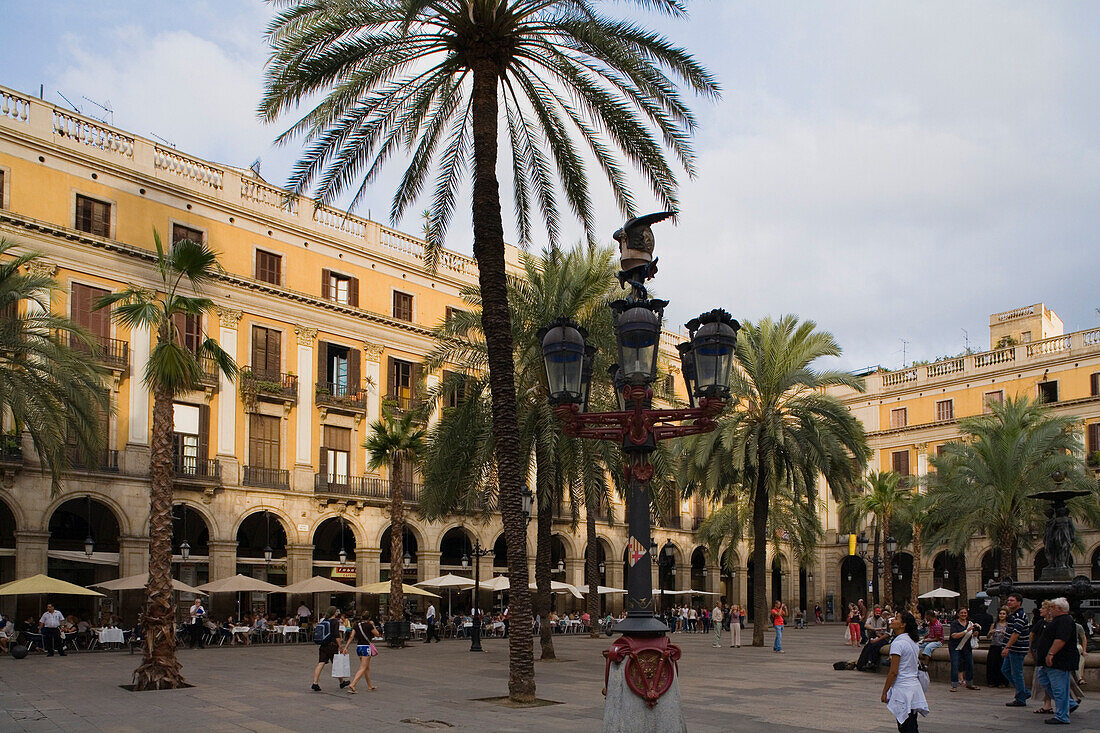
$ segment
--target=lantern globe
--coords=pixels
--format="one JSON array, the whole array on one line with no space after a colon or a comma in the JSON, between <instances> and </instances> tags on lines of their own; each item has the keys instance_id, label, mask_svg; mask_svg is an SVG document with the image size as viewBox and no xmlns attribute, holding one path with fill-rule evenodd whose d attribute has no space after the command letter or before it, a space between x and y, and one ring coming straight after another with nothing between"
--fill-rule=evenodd
<instances>
[{"instance_id":1,"label":"lantern globe","mask_svg":"<svg viewBox=\"0 0 1100 733\"><path fill-rule=\"evenodd\" d=\"M649 384L656 380L656 368L661 330L661 313L666 301L649 300L639 302L617 301L612 306L616 312L615 325L620 369L625 383L636 386Z\"/></svg>"},{"instance_id":2,"label":"lantern globe","mask_svg":"<svg viewBox=\"0 0 1100 733\"><path fill-rule=\"evenodd\" d=\"M86 556L91 557L94 552L94 540L90 534L86 538L84 542L84 551Z\"/></svg>"},{"instance_id":3,"label":"lantern globe","mask_svg":"<svg viewBox=\"0 0 1100 733\"><path fill-rule=\"evenodd\" d=\"M585 340L588 333L572 320L560 318L537 332L541 342L551 404L580 404L585 396L582 387L585 356Z\"/></svg>"},{"instance_id":4,"label":"lantern globe","mask_svg":"<svg viewBox=\"0 0 1100 733\"><path fill-rule=\"evenodd\" d=\"M728 398L730 377L735 351L737 330L741 327L725 310L715 309L688 323L691 334L691 353L694 364L693 376L695 381L695 396L722 399Z\"/></svg>"},{"instance_id":5,"label":"lantern globe","mask_svg":"<svg viewBox=\"0 0 1100 733\"><path fill-rule=\"evenodd\" d=\"M692 341L688 341L677 344L677 349L680 355L681 369L684 381L685 387L691 407L695 407L696 380L694 354L692 353L693 345Z\"/></svg>"},{"instance_id":6,"label":"lantern globe","mask_svg":"<svg viewBox=\"0 0 1100 733\"><path fill-rule=\"evenodd\" d=\"M189 559L190 553L190 545L185 539L180 545L180 554L183 560L186 561Z\"/></svg>"}]
</instances>

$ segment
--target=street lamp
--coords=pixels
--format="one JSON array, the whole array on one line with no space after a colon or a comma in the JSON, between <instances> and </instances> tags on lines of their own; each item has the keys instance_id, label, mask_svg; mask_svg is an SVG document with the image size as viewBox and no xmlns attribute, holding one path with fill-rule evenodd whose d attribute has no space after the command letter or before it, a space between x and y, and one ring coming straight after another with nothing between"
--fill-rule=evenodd
<instances>
[{"instance_id":1,"label":"street lamp","mask_svg":"<svg viewBox=\"0 0 1100 733\"><path fill-rule=\"evenodd\" d=\"M521 509L525 524L529 523L532 514L534 495L530 488L525 486L521 493Z\"/></svg>"},{"instance_id":2,"label":"street lamp","mask_svg":"<svg viewBox=\"0 0 1100 733\"><path fill-rule=\"evenodd\" d=\"M565 573L565 564L563 559L559 559L556 568L556 573Z\"/></svg>"},{"instance_id":3,"label":"street lamp","mask_svg":"<svg viewBox=\"0 0 1100 733\"><path fill-rule=\"evenodd\" d=\"M84 551L86 556L91 557L94 552L94 540L91 531L91 496L89 495L86 499L86 527L88 533L84 542Z\"/></svg>"},{"instance_id":4,"label":"street lamp","mask_svg":"<svg viewBox=\"0 0 1100 733\"><path fill-rule=\"evenodd\" d=\"M886 538L885 543L885 548L888 556L892 556L896 552L897 548L897 542L895 538L891 535Z\"/></svg>"},{"instance_id":5,"label":"street lamp","mask_svg":"<svg viewBox=\"0 0 1100 733\"><path fill-rule=\"evenodd\" d=\"M180 547L180 552L182 560L186 563L189 559L190 553L190 545L186 539L181 542Z\"/></svg>"},{"instance_id":6,"label":"street lamp","mask_svg":"<svg viewBox=\"0 0 1100 733\"><path fill-rule=\"evenodd\" d=\"M857 542L859 550L859 554L863 557L866 557L867 550L869 542L868 539L864 533L861 533L858 537Z\"/></svg>"},{"instance_id":7,"label":"street lamp","mask_svg":"<svg viewBox=\"0 0 1100 733\"><path fill-rule=\"evenodd\" d=\"M341 546L338 555L340 565L342 566L346 564L348 556L345 546L345 521L342 513L340 516L340 540Z\"/></svg>"},{"instance_id":8,"label":"street lamp","mask_svg":"<svg viewBox=\"0 0 1100 733\"><path fill-rule=\"evenodd\" d=\"M270 542L270 513L265 510L264 511L266 526L266 544L263 553L266 564L272 562L273 552Z\"/></svg>"},{"instance_id":9,"label":"street lamp","mask_svg":"<svg viewBox=\"0 0 1100 733\"><path fill-rule=\"evenodd\" d=\"M482 652L481 642L481 610L478 606L480 601L480 558L489 554L491 550L480 546L480 539L475 537L475 546L469 550L469 555L464 554L461 560L463 568L468 568L471 554L474 560L474 577L475 583L473 609L473 618L471 630L471 646L469 652Z\"/></svg>"},{"instance_id":10,"label":"street lamp","mask_svg":"<svg viewBox=\"0 0 1100 733\"><path fill-rule=\"evenodd\" d=\"M539 331L550 402L567 436L617 442L626 455L628 544L627 549L627 617L614 628L623 634L608 651L616 675L630 673L622 668L643 653L661 664L673 664L681 653L665 636L669 628L655 617L651 570L655 558L662 569L672 566L672 558L659 557L651 535L649 482L655 473L650 457L658 441L710 432L729 395L729 382L739 324L726 312L714 309L689 322L690 340L677 346L690 408L654 409L652 386L656 379L663 313L668 301L650 298L645 283L656 274L653 234L649 226L672 216L674 212L661 212L631 219L614 236L620 247L619 283L631 289L628 296L610 303L614 319L617 363L608 368L619 410L610 412L588 412L585 403L595 365L595 350L589 349L582 326L561 317ZM660 678L658 688L646 701L649 708L672 686L672 676ZM625 710L619 693L608 688L607 712ZM629 689L624 685L613 688L618 691Z\"/></svg>"}]
</instances>

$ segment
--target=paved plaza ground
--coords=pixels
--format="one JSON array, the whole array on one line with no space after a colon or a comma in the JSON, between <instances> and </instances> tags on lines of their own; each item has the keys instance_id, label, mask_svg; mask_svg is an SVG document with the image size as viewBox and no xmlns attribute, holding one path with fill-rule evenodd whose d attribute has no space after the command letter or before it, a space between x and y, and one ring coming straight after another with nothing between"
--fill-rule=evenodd
<instances>
[{"instance_id":1,"label":"paved plaza ground","mask_svg":"<svg viewBox=\"0 0 1100 733\"><path fill-rule=\"evenodd\" d=\"M289 731L412 731L435 729L490 731L597 731L601 728L603 657L608 638L556 637L560 662L536 663L538 697L562 704L517 710L473 699L506 695L507 641L486 639L484 654L470 654L468 641L452 640L395 651L383 648L372 669L377 691L352 696L338 690L326 669L322 694L308 690L317 648L312 643L180 651L185 674L193 689L135 694L118 687L128 682L139 657L122 652L72 653L65 658L0 659L0 731L255 731L265 733ZM680 663L681 689L690 732L893 731L897 729L879 699L883 676L832 670L831 662L854 657L854 650L844 645L842 625L787 631L783 656L766 648L712 649L710 636L678 634L673 637L685 652ZM921 722L921 731L1023 731L1041 727L1041 716L1002 705L1010 696L1003 690L949 692L944 684L935 684L928 694L932 715ZM1088 694L1070 730L1100 731L1100 704Z\"/></svg>"}]
</instances>

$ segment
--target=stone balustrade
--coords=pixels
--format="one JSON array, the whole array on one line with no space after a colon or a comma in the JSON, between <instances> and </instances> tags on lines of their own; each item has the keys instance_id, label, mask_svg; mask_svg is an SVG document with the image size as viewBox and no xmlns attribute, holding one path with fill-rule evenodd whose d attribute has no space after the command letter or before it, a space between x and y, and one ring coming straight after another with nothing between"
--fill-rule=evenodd
<instances>
[{"instance_id":1,"label":"stone balustrade","mask_svg":"<svg viewBox=\"0 0 1100 733\"><path fill-rule=\"evenodd\" d=\"M225 176L224 171L206 163L180 154L173 150L168 150L158 146L154 146L154 166L158 169L170 172L199 184L216 189L222 189Z\"/></svg>"},{"instance_id":2,"label":"stone balustrade","mask_svg":"<svg viewBox=\"0 0 1100 733\"><path fill-rule=\"evenodd\" d=\"M133 159L135 139L125 135L120 132L85 119L54 109L53 114L53 120L54 132L59 136L72 139L100 150L117 153L126 158Z\"/></svg>"},{"instance_id":3,"label":"stone balustrade","mask_svg":"<svg viewBox=\"0 0 1100 733\"><path fill-rule=\"evenodd\" d=\"M25 123L29 122L30 110L30 101L11 92L0 88L0 116Z\"/></svg>"},{"instance_id":4,"label":"stone balustrade","mask_svg":"<svg viewBox=\"0 0 1100 733\"><path fill-rule=\"evenodd\" d=\"M950 378L970 372L1002 368L1026 359L1041 359L1046 356L1062 354L1075 350L1100 348L1100 328L1076 332L1016 346L941 360L933 363L881 374L882 388L896 388L942 378Z\"/></svg>"},{"instance_id":5,"label":"stone balustrade","mask_svg":"<svg viewBox=\"0 0 1100 733\"><path fill-rule=\"evenodd\" d=\"M299 210L299 198L282 189L277 188L257 180L241 177L241 200L286 212L297 218Z\"/></svg>"},{"instance_id":6,"label":"stone balustrade","mask_svg":"<svg viewBox=\"0 0 1100 733\"><path fill-rule=\"evenodd\" d=\"M1033 315L1035 314L1035 306L1033 305L995 314L991 319L999 322L1003 322Z\"/></svg>"}]
</instances>

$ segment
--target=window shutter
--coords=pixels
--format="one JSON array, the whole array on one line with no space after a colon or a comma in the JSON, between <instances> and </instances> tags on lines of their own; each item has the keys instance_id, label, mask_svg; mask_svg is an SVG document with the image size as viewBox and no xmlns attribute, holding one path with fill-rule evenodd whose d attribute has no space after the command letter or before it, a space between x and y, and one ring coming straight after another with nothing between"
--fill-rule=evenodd
<instances>
[{"instance_id":1,"label":"window shutter","mask_svg":"<svg viewBox=\"0 0 1100 733\"><path fill-rule=\"evenodd\" d=\"M410 400L416 399L417 395L421 392L420 387L420 382L422 375L422 366L418 363L413 363L410 370L411 374L409 394L410 396Z\"/></svg>"},{"instance_id":2,"label":"window shutter","mask_svg":"<svg viewBox=\"0 0 1100 733\"><path fill-rule=\"evenodd\" d=\"M349 349L348 356L348 374L349 392L353 393L360 388L360 354L359 349Z\"/></svg>"},{"instance_id":3,"label":"window shutter","mask_svg":"<svg viewBox=\"0 0 1100 733\"><path fill-rule=\"evenodd\" d=\"M330 300L334 299L334 295L331 286L332 285L331 280L332 271L328 269L322 269L321 276L321 296L323 299Z\"/></svg>"},{"instance_id":4,"label":"window shutter","mask_svg":"<svg viewBox=\"0 0 1100 733\"><path fill-rule=\"evenodd\" d=\"M253 371L262 371L266 369L267 357L267 329L259 326L252 326L252 341L251 364Z\"/></svg>"},{"instance_id":5,"label":"window shutter","mask_svg":"<svg viewBox=\"0 0 1100 733\"><path fill-rule=\"evenodd\" d=\"M321 481L327 481L327 447L323 445L319 448L318 472L322 477Z\"/></svg>"},{"instance_id":6,"label":"window shutter","mask_svg":"<svg viewBox=\"0 0 1100 733\"><path fill-rule=\"evenodd\" d=\"M397 381L395 371L395 360L391 357L387 357L387 364L386 377L388 384L387 383L386 394L392 398L397 397L398 391Z\"/></svg>"},{"instance_id":7,"label":"window shutter","mask_svg":"<svg viewBox=\"0 0 1100 733\"><path fill-rule=\"evenodd\" d=\"M1087 442L1087 449L1090 454L1095 452L1100 451L1100 423L1095 423L1088 425Z\"/></svg>"},{"instance_id":8,"label":"window shutter","mask_svg":"<svg viewBox=\"0 0 1100 733\"><path fill-rule=\"evenodd\" d=\"M327 369L328 349L328 343L318 340L317 345L318 354L317 369L317 383L332 381L328 377Z\"/></svg>"},{"instance_id":9,"label":"window shutter","mask_svg":"<svg viewBox=\"0 0 1100 733\"><path fill-rule=\"evenodd\" d=\"M349 289L348 304L353 307L359 307L359 283L358 278L350 277L349 280Z\"/></svg>"},{"instance_id":10,"label":"window shutter","mask_svg":"<svg viewBox=\"0 0 1100 733\"><path fill-rule=\"evenodd\" d=\"M93 205L93 232L98 235L104 237L109 237L110 233L110 205L105 203L97 202Z\"/></svg>"},{"instance_id":11,"label":"window shutter","mask_svg":"<svg viewBox=\"0 0 1100 733\"><path fill-rule=\"evenodd\" d=\"M186 338L187 330L186 315L182 313L177 313L172 316L172 321L176 332L177 344L186 345Z\"/></svg>"},{"instance_id":12,"label":"window shutter","mask_svg":"<svg viewBox=\"0 0 1100 733\"><path fill-rule=\"evenodd\" d=\"M281 333L270 328L267 333L267 358L266 369L273 374L277 374L281 372L281 361L280 357L281 351Z\"/></svg>"},{"instance_id":13,"label":"window shutter","mask_svg":"<svg viewBox=\"0 0 1100 733\"><path fill-rule=\"evenodd\" d=\"M204 460L209 458L210 409L209 405L204 404L199 406L199 431L198 458Z\"/></svg>"}]
</instances>

